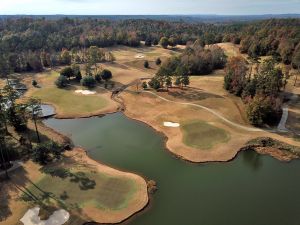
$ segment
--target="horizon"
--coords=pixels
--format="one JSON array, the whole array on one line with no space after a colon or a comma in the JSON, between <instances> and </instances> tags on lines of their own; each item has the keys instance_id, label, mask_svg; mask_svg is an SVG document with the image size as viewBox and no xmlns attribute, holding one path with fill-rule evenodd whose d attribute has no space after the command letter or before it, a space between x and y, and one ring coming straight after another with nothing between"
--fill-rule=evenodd
<instances>
[{"instance_id":1,"label":"horizon","mask_svg":"<svg viewBox=\"0 0 300 225\"><path fill-rule=\"evenodd\" d=\"M62 14L59 13L55 14L0 14L0 16L190 16L188 17L197 16L273 16L271 15L277 16L300 15L300 13L275 13L255 14Z\"/></svg>"},{"instance_id":2,"label":"horizon","mask_svg":"<svg viewBox=\"0 0 300 225\"><path fill-rule=\"evenodd\" d=\"M4 1L0 4L0 14L3 15L213 15L226 16L269 15L300 14L300 0L272 0L253 0L250 2L247 0L241 0L237 2L233 0L216 0L206 1L198 0L194 1L190 0L183 2L179 0L166 0L163 2L156 0L149 2L145 0L110 0L109 2L96 0L45 0L42 2L38 0L16 0Z\"/></svg>"}]
</instances>

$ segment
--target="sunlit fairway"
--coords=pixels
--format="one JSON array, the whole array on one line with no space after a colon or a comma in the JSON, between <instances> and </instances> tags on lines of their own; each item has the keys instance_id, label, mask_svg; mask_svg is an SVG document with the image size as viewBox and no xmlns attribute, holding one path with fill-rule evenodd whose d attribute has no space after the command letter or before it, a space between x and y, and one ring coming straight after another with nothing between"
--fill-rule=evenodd
<instances>
[{"instance_id":1,"label":"sunlit fairway","mask_svg":"<svg viewBox=\"0 0 300 225\"><path fill-rule=\"evenodd\" d=\"M42 200L46 205L53 204L68 210L75 210L87 207L94 207L103 210L119 210L125 208L132 194L135 192L136 188L134 181L124 178L108 176L108 175L97 172L97 173L88 171L86 172L68 172L64 175L62 171L57 170L55 176L46 175L38 182L32 185L29 189L35 196Z\"/></svg>"},{"instance_id":2,"label":"sunlit fairway","mask_svg":"<svg viewBox=\"0 0 300 225\"><path fill-rule=\"evenodd\" d=\"M229 57L240 56L244 56L246 58L247 56L240 53L239 48L239 46L232 43L218 43L220 44L216 44L224 50L225 54Z\"/></svg>"},{"instance_id":3,"label":"sunlit fairway","mask_svg":"<svg viewBox=\"0 0 300 225\"><path fill-rule=\"evenodd\" d=\"M106 99L102 97L97 95L93 96L87 96L75 93L74 90L60 89L56 87L52 86L53 87L49 87L41 88L34 92L33 96L41 99L45 103L53 104L56 108L57 112L60 114L74 116L98 111L106 107L108 103Z\"/></svg>"},{"instance_id":4,"label":"sunlit fairway","mask_svg":"<svg viewBox=\"0 0 300 225\"><path fill-rule=\"evenodd\" d=\"M158 46L146 47L140 47L136 48L121 46L116 47L106 48L109 50L113 53L116 58L117 62L125 62L132 61L136 59L137 55L142 55L143 57L139 59L142 60L146 60L153 61L157 59L158 57L163 58L167 58L172 56L173 55L177 55L179 54L181 49L179 48L175 50L168 49L164 49Z\"/></svg>"},{"instance_id":5,"label":"sunlit fairway","mask_svg":"<svg viewBox=\"0 0 300 225\"><path fill-rule=\"evenodd\" d=\"M209 124L209 123L203 121L197 120L199 121L191 121L187 122L182 125L183 135L184 133L183 142L188 146L200 149L209 149L213 147L215 145L221 143L225 143L229 141L230 137L229 133L224 130Z\"/></svg>"}]
</instances>

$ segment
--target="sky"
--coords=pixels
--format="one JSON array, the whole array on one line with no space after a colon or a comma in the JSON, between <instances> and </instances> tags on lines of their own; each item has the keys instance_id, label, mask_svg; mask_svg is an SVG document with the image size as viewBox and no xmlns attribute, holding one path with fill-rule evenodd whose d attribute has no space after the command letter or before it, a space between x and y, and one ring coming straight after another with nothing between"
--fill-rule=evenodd
<instances>
[{"instance_id":1,"label":"sky","mask_svg":"<svg viewBox=\"0 0 300 225\"><path fill-rule=\"evenodd\" d=\"M300 0L0 0L0 15L19 14L42 15L57 14L80 15L142 15L181 14L207 14L230 15L246 15L269 14L277 14L300 13Z\"/></svg>"}]
</instances>

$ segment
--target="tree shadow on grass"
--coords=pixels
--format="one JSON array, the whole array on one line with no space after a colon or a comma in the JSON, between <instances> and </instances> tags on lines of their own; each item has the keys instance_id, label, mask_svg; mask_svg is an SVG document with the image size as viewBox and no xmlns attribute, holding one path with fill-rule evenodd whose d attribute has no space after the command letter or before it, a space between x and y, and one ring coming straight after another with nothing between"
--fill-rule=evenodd
<instances>
[{"instance_id":1,"label":"tree shadow on grass","mask_svg":"<svg viewBox=\"0 0 300 225\"><path fill-rule=\"evenodd\" d=\"M80 189L83 190L87 190L94 189L96 185L96 184L95 180L93 180L87 177L85 173L81 172L76 172L78 173L70 173L70 181L76 183L78 183Z\"/></svg>"},{"instance_id":2,"label":"tree shadow on grass","mask_svg":"<svg viewBox=\"0 0 300 225\"><path fill-rule=\"evenodd\" d=\"M47 209L52 207L65 209L66 210L71 210L82 211L77 203L68 203L64 200L67 200L68 198L67 192L65 191L60 195L58 196L52 192L46 191L44 190L40 187L30 180L28 178L27 183L28 181L31 185L30 189L29 189L25 187L17 187L21 190L22 188L23 193L20 199L26 202L34 204L39 206L43 209Z\"/></svg>"},{"instance_id":3,"label":"tree shadow on grass","mask_svg":"<svg viewBox=\"0 0 300 225\"><path fill-rule=\"evenodd\" d=\"M36 132L34 129L28 128L26 131L21 133L22 137L27 140L28 140L29 137L31 141L33 143L38 143L38 140ZM40 132L39 133L41 143L46 142L52 141L51 140L51 139L45 135Z\"/></svg>"},{"instance_id":4,"label":"tree shadow on grass","mask_svg":"<svg viewBox=\"0 0 300 225\"><path fill-rule=\"evenodd\" d=\"M81 218L88 218L82 211L79 205L75 203L66 203L65 200L69 197L64 190L60 196L56 196L54 193L43 190L42 188L31 180L30 180L26 171L24 168L21 167L10 173L9 172L10 178L9 180L4 180L4 177L0 176L0 222L7 220L12 215L14 210L11 204L12 201L24 201L33 206L39 206L41 210L45 212L45 219L49 216L56 210L59 208L62 208L70 212L70 220L65 224L69 225L78 224L82 224L87 221ZM82 173L76 180L82 187L84 189L94 188L94 182L90 179L86 178ZM29 188L27 187L28 183L31 187Z\"/></svg>"},{"instance_id":5,"label":"tree shadow on grass","mask_svg":"<svg viewBox=\"0 0 300 225\"><path fill-rule=\"evenodd\" d=\"M11 202L13 201L17 201L18 197L19 189L18 191L18 186L25 186L27 175L26 171L22 168L19 168L9 173L10 179L6 180L4 176L0 175L0 222L7 220L12 214L14 209L10 207L12 207Z\"/></svg>"},{"instance_id":6,"label":"tree shadow on grass","mask_svg":"<svg viewBox=\"0 0 300 225\"><path fill-rule=\"evenodd\" d=\"M51 167L49 168L45 167L41 169L41 173L42 172L49 175L54 177L58 177L62 179L66 179L68 178L72 183L76 183L78 184L80 189L83 190L87 190L94 189L96 185L96 181L92 179L91 179L83 172L77 172L73 173L68 169L56 167Z\"/></svg>"},{"instance_id":7,"label":"tree shadow on grass","mask_svg":"<svg viewBox=\"0 0 300 225\"><path fill-rule=\"evenodd\" d=\"M168 92L168 94L176 98L193 101L197 101L202 100L209 98L223 98L222 96L209 93L201 91L190 89L188 89L184 91L182 90L172 90Z\"/></svg>"},{"instance_id":8,"label":"tree shadow on grass","mask_svg":"<svg viewBox=\"0 0 300 225\"><path fill-rule=\"evenodd\" d=\"M0 201L0 222L5 221L8 217L12 215L12 210L9 205L9 201L11 201L11 197L6 186L7 186L7 181L1 181L0 184L0 194L1 192ZM1 176L0 178L1 180Z\"/></svg>"}]
</instances>

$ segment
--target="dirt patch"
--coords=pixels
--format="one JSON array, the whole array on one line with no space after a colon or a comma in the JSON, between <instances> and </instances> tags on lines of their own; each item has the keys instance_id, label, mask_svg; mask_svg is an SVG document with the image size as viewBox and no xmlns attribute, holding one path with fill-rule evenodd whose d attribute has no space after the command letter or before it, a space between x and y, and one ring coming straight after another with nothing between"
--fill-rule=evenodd
<instances>
[{"instance_id":1,"label":"dirt patch","mask_svg":"<svg viewBox=\"0 0 300 225\"><path fill-rule=\"evenodd\" d=\"M248 142L246 146L247 147L242 148L242 150L254 150L261 154L266 154L271 156L279 160L284 161L290 161L294 159L296 159L300 157L300 147L298 146L293 145L285 143L281 141L268 137L259 137Z\"/></svg>"},{"instance_id":2,"label":"dirt patch","mask_svg":"<svg viewBox=\"0 0 300 225\"><path fill-rule=\"evenodd\" d=\"M285 150L281 150L277 148L267 147L255 147L254 150L260 154L267 155L269 155L281 161L289 162L290 161L294 159L298 159L299 157L299 156L290 152Z\"/></svg>"},{"instance_id":3,"label":"dirt patch","mask_svg":"<svg viewBox=\"0 0 300 225\"><path fill-rule=\"evenodd\" d=\"M134 58L139 59L141 59L145 58L145 55L141 54L137 54L137 56L136 54Z\"/></svg>"}]
</instances>

